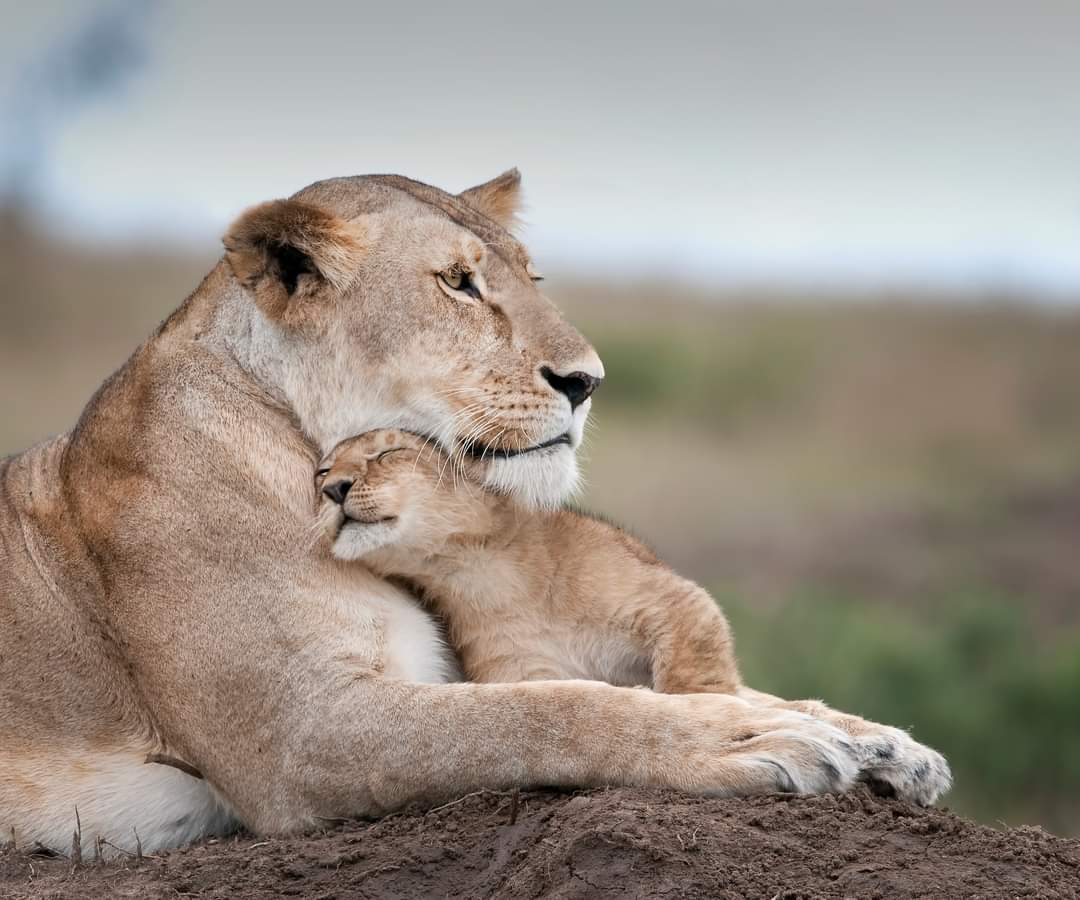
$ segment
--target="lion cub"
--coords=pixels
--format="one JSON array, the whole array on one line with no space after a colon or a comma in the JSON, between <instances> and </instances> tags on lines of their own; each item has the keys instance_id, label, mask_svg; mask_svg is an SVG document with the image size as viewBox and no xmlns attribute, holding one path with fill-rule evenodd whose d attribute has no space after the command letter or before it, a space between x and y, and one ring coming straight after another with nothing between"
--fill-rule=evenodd
<instances>
[{"instance_id":1,"label":"lion cub","mask_svg":"<svg viewBox=\"0 0 1080 900\"><path fill-rule=\"evenodd\" d=\"M714 601L702 588L672 572L641 543L612 525L569 510L529 513L516 508L510 500L476 487L483 477L485 462L467 457L464 466L470 478L465 481L440 449L420 438L395 430L373 431L339 444L322 463L317 477L322 498L321 519L333 541L333 554L341 560L361 560L378 574L406 579L446 622L451 643L458 650L467 679L480 682L581 678L628 686L645 685L663 693L736 692L740 685L728 623Z\"/></svg>"}]
</instances>

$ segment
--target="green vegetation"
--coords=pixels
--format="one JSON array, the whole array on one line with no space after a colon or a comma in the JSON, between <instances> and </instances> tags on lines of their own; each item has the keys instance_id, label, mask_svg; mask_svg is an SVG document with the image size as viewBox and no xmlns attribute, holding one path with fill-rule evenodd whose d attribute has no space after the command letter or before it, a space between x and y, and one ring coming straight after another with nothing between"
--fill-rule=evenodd
<instances>
[{"instance_id":1,"label":"green vegetation","mask_svg":"<svg viewBox=\"0 0 1080 900\"><path fill-rule=\"evenodd\" d=\"M734 626L744 677L752 686L786 697L817 697L842 710L911 729L914 736L945 753L953 768L956 786L946 802L963 813L989 822L1034 823L1065 834L1080 831L1080 651L1080 630L1068 630L1049 639L1036 635L1017 605L968 594L937 597L932 614L916 616L909 607L887 608L821 592L804 594L769 609L754 608L721 591L718 595Z\"/></svg>"},{"instance_id":2,"label":"green vegetation","mask_svg":"<svg viewBox=\"0 0 1080 900\"><path fill-rule=\"evenodd\" d=\"M805 402L808 377L815 362L815 347L789 330L759 327L750 335L725 336L716 327L703 329L699 326L655 329L598 329L595 340L608 374L603 397L606 409L640 414L645 410L669 419L692 418L702 427L722 431L735 428L763 415L776 415L789 412Z\"/></svg>"}]
</instances>

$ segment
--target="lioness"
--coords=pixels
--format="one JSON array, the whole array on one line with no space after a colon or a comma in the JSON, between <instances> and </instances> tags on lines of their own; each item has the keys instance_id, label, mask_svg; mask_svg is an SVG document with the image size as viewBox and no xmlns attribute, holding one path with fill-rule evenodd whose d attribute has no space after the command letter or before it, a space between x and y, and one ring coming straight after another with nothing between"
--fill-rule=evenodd
<instances>
[{"instance_id":1,"label":"lioness","mask_svg":"<svg viewBox=\"0 0 1080 900\"><path fill-rule=\"evenodd\" d=\"M538 291L528 252L507 230L517 205L519 175L511 172L457 195L393 175L331 179L247 211L225 234L225 256L184 303L94 395L73 431L0 463L0 835L65 848L79 819L84 846L100 837L120 847L164 848L243 824L258 832L294 831L331 818L384 813L408 803L519 785L655 785L717 795L781 789L844 790L866 762L844 731L813 717L722 694L670 695L576 680L496 684L450 683L438 629L409 595L390 583L311 547L312 473L321 457L344 438L382 426L426 434L451 454L465 447L497 453L484 482L528 508L554 507L572 490L577 475L575 453L603 367L595 352ZM948 777L918 748L903 744L894 751L917 796L934 797ZM764 756L746 738L767 735L771 754Z\"/></svg>"},{"instance_id":2,"label":"lioness","mask_svg":"<svg viewBox=\"0 0 1080 900\"><path fill-rule=\"evenodd\" d=\"M914 744L904 732L833 711L818 701L786 701L746 688L740 680L729 624L715 601L703 588L677 575L639 541L613 525L568 509L526 511L506 497L480 487L493 460L490 453L464 454L457 465L433 443L400 430L378 430L341 442L320 464L315 480L322 497L318 518L338 560L359 560L380 576L406 579L444 621L468 679L481 683L581 678L628 686L647 685L663 693L718 692L815 715L848 732L862 752L861 778L925 802L932 798L917 781L896 770L898 758L919 755L943 774L946 766L940 755ZM769 756L769 734L755 740L759 753Z\"/></svg>"}]
</instances>

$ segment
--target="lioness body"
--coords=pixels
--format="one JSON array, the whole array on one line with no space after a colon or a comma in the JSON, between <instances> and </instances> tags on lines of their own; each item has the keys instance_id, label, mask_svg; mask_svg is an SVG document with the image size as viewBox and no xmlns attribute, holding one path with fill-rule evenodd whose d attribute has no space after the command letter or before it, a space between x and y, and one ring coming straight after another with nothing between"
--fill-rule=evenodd
<instances>
[{"instance_id":1,"label":"lioness body","mask_svg":"<svg viewBox=\"0 0 1080 900\"><path fill-rule=\"evenodd\" d=\"M133 846L136 831L145 848L174 845L248 821L268 831L297 825L285 795L264 810L246 808L243 791L216 792L222 783L253 789L252 762L271 771L284 762L276 733L290 718L288 680L322 668L326 676L344 677L328 659L349 657L347 667L417 682L442 681L451 670L437 630L408 597L378 579L343 575L338 563L307 559L311 448L268 412L254 384L235 392L213 355L188 346L191 324L174 320L104 387L75 432L3 464L3 651L0 663L0 804L5 836L14 827L17 841L64 848L71 842L77 808L85 841L97 835L122 847ZM243 487L205 496L207 480L236 480L255 467L280 484L278 492L245 476ZM260 517L268 529L255 541L238 540L232 517ZM145 763L151 753L183 759L207 776L197 780L174 767ZM129 440L113 416L126 421L130 404L142 422L142 432ZM193 399L201 402L190 418L171 414ZM205 451L234 448L228 458L208 461ZM163 369L169 376L162 391L155 386ZM237 754L226 749L240 740L245 750ZM102 464L110 477L93 477Z\"/></svg>"},{"instance_id":2,"label":"lioness body","mask_svg":"<svg viewBox=\"0 0 1080 900\"><path fill-rule=\"evenodd\" d=\"M507 498L448 474L449 460L438 448L414 436L396 431L377 431L343 442L321 463L324 518L338 559L360 559L377 574L408 579L444 621L468 679L480 682L511 682L550 679L587 678L625 686L646 685L665 693L718 692L736 694L741 687L728 624L717 604L702 588L672 571L639 541L613 525L567 509L524 511ZM486 462L466 461L462 474L476 475Z\"/></svg>"},{"instance_id":3,"label":"lioness body","mask_svg":"<svg viewBox=\"0 0 1080 900\"><path fill-rule=\"evenodd\" d=\"M534 288L525 251L496 221L512 208L518 180L513 173L457 197L395 176L335 179L250 211L229 230L226 255L189 299L93 398L71 434L3 463L0 531L0 834L65 848L80 821L84 847L100 837L122 848L172 846L239 821L261 833L298 829L328 818L370 814L479 789L526 785L642 784L716 793L844 789L856 777L862 757L841 732L811 718L717 695L669 696L579 681L494 685L445 683L442 644L403 591L313 548L311 473L321 455L347 436L391 425L430 435L449 451L479 444L503 454L488 482L533 507L557 503L576 481L574 454L588 410L587 388L604 374L595 353ZM738 741L750 731L769 736L769 754ZM143 762L151 753L185 767Z\"/></svg>"}]
</instances>

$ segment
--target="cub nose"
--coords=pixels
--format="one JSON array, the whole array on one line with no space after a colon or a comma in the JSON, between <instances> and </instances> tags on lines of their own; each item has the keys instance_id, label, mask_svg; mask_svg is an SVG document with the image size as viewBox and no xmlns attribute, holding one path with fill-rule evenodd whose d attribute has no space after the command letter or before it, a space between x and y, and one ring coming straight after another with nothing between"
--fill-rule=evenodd
<instances>
[{"instance_id":1,"label":"cub nose","mask_svg":"<svg viewBox=\"0 0 1080 900\"><path fill-rule=\"evenodd\" d=\"M544 378L554 389L568 398L572 409L575 409L591 396L603 379L581 371L572 372L566 375L560 375L546 366L541 368L541 373Z\"/></svg>"},{"instance_id":2,"label":"cub nose","mask_svg":"<svg viewBox=\"0 0 1080 900\"><path fill-rule=\"evenodd\" d=\"M323 484L322 493L336 504L342 505L349 491L354 484L354 480L349 478L338 478Z\"/></svg>"}]
</instances>

